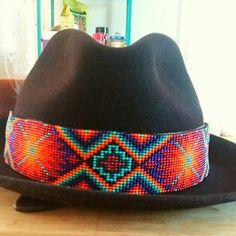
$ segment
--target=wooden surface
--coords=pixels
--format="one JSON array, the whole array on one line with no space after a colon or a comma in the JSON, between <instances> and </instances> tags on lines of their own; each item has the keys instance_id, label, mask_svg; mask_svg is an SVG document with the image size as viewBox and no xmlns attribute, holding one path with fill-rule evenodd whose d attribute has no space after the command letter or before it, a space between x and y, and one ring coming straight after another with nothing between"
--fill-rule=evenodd
<instances>
[{"instance_id":1,"label":"wooden surface","mask_svg":"<svg viewBox=\"0 0 236 236\"><path fill-rule=\"evenodd\" d=\"M195 209L164 211L131 211L104 209L105 210L90 209L83 207L76 209L66 207L47 212L33 213L21 213L17 212L12 208L18 194L0 188L0 236L39 236L43 235L52 236L73 236L78 235L95 236L104 235L102 236L113 235L117 236L123 235L127 236L142 235L142 236L149 235L172 236L189 235L236 236L236 202Z\"/></svg>"}]
</instances>

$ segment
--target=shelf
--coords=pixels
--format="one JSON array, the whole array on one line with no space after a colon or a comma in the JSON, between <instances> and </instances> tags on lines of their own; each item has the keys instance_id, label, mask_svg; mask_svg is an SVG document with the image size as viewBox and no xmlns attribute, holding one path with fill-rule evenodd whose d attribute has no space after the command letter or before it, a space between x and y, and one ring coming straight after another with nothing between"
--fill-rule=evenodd
<instances>
[{"instance_id":1,"label":"shelf","mask_svg":"<svg viewBox=\"0 0 236 236\"><path fill-rule=\"evenodd\" d=\"M36 8L37 12L37 45L38 55L40 55L42 51L42 46L41 42L42 34L42 17L41 19L42 13L41 0L37 0ZM126 37L128 45L130 45L131 41L131 29L132 11L132 0L126 0ZM55 14L54 7L54 0L51 0L50 2L51 8L50 6L51 16L51 27L55 26L54 25L55 20L54 18Z\"/></svg>"}]
</instances>

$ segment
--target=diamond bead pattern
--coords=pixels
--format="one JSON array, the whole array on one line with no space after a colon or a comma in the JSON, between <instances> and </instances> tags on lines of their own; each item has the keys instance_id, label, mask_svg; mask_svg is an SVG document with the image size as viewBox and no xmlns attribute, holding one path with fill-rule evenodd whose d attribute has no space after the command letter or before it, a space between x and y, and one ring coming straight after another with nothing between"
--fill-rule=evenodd
<instances>
[{"instance_id":1,"label":"diamond bead pattern","mask_svg":"<svg viewBox=\"0 0 236 236\"><path fill-rule=\"evenodd\" d=\"M209 136L207 124L194 130L165 134L143 134L129 133L114 131L105 131L67 128L48 124L38 121L18 118L10 115L8 120L6 132L5 161L12 169L31 179L49 184L70 187L75 189L88 190L97 190L107 192L121 192L131 194L157 194L182 190L198 184L208 175L209 169L208 151L209 141Z\"/></svg>"}]
</instances>

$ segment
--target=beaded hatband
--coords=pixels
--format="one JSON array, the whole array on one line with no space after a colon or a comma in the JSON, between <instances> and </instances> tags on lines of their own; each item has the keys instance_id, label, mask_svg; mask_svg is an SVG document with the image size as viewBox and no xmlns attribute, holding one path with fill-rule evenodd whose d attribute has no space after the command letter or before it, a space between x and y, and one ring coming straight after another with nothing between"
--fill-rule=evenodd
<instances>
[{"instance_id":1,"label":"beaded hatband","mask_svg":"<svg viewBox=\"0 0 236 236\"><path fill-rule=\"evenodd\" d=\"M113 131L103 131L80 129L67 128L43 123L39 121L18 118L14 117L10 114L7 125L6 134L5 157L5 162L13 169L23 175L31 179L54 185L69 187L76 189L87 190L98 190L106 192L119 192L131 194L155 194L182 190L198 184L208 175L209 169L208 151L209 137L208 128L207 124L194 130L181 132L161 134L145 134L129 133Z\"/></svg>"}]
</instances>

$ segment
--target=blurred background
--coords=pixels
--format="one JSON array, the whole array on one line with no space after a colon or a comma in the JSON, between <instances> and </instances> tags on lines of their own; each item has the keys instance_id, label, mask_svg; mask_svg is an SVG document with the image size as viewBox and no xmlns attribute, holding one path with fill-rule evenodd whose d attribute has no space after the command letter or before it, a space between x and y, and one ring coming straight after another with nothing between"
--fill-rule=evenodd
<instances>
[{"instance_id":1,"label":"blurred background","mask_svg":"<svg viewBox=\"0 0 236 236\"><path fill-rule=\"evenodd\" d=\"M148 33L156 32L166 34L175 40L180 48L188 71L197 92L204 114L205 121L209 123L212 133L229 137L236 137L236 31L236 0L121 0L81 0L80 2L71 0L16 0L0 0L1 11L0 18L0 78L1 82L0 86L0 117L6 115L6 109L1 107L7 106L12 109L14 105L14 99L19 92L24 80L43 49L44 45L56 31L66 28L73 28L77 27L86 32L100 42L106 44L108 40L112 46L125 46L133 43ZM6 100L7 93L13 97L12 101ZM11 88L7 87L9 83Z\"/></svg>"}]
</instances>

